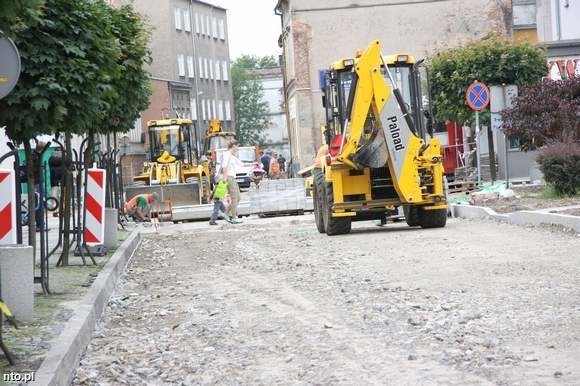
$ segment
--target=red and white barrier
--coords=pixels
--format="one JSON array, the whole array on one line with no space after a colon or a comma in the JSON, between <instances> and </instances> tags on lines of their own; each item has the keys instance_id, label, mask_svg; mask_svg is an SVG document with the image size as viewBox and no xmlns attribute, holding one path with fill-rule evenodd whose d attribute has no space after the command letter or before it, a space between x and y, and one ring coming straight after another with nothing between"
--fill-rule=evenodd
<instances>
[{"instance_id":1,"label":"red and white barrier","mask_svg":"<svg viewBox=\"0 0 580 386\"><path fill-rule=\"evenodd\" d=\"M85 218L84 239L86 244L90 246L103 244L104 240L104 230L105 226L104 222L105 208L106 171L103 169L92 168L87 170L87 178L85 196Z\"/></svg>"},{"instance_id":2,"label":"red and white barrier","mask_svg":"<svg viewBox=\"0 0 580 386\"><path fill-rule=\"evenodd\" d=\"M1 169L0 172L0 244L4 245L15 244L17 243L16 222L16 203L14 170Z\"/></svg>"}]
</instances>

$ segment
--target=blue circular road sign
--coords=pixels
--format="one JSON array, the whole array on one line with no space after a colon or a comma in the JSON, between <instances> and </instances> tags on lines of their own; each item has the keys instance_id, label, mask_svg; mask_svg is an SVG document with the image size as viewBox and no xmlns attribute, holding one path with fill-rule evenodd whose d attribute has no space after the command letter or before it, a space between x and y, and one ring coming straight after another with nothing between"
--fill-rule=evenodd
<instances>
[{"instance_id":1,"label":"blue circular road sign","mask_svg":"<svg viewBox=\"0 0 580 386\"><path fill-rule=\"evenodd\" d=\"M480 82L473 82L468 88L466 94L466 99L467 103L472 110L478 111L484 109L488 106L490 99L490 92L488 87L484 83Z\"/></svg>"}]
</instances>

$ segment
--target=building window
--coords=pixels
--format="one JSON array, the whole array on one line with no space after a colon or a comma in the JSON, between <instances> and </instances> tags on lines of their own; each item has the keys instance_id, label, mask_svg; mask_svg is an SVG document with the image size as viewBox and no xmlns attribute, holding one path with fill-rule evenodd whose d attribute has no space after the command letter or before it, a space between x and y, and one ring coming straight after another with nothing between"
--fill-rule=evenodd
<instances>
[{"instance_id":1,"label":"building window","mask_svg":"<svg viewBox=\"0 0 580 386\"><path fill-rule=\"evenodd\" d=\"M208 59L206 58L203 59L204 63L204 78L208 79L209 72L208 69Z\"/></svg>"},{"instance_id":2,"label":"building window","mask_svg":"<svg viewBox=\"0 0 580 386\"><path fill-rule=\"evenodd\" d=\"M200 79L203 78L203 60L200 56L198 59L199 65L199 77Z\"/></svg>"},{"instance_id":3,"label":"building window","mask_svg":"<svg viewBox=\"0 0 580 386\"><path fill-rule=\"evenodd\" d=\"M213 72L214 66L212 62L214 61L211 59L209 59L209 75L210 79L214 80L214 74Z\"/></svg>"},{"instance_id":4,"label":"building window","mask_svg":"<svg viewBox=\"0 0 580 386\"><path fill-rule=\"evenodd\" d=\"M182 77L186 76L185 75L185 70L184 57L185 56L180 54L180 55L177 56L178 66L178 75Z\"/></svg>"},{"instance_id":5,"label":"building window","mask_svg":"<svg viewBox=\"0 0 580 386\"><path fill-rule=\"evenodd\" d=\"M211 28L210 19L209 15L206 15L206 34L209 38L211 35Z\"/></svg>"},{"instance_id":6,"label":"building window","mask_svg":"<svg viewBox=\"0 0 580 386\"><path fill-rule=\"evenodd\" d=\"M217 39L218 37L217 24L217 20L214 16L212 19L212 34L213 38Z\"/></svg>"},{"instance_id":7,"label":"building window","mask_svg":"<svg viewBox=\"0 0 580 386\"><path fill-rule=\"evenodd\" d=\"M221 40L225 40L225 33L224 20L220 19L218 25L219 23L219 37Z\"/></svg>"},{"instance_id":8,"label":"building window","mask_svg":"<svg viewBox=\"0 0 580 386\"><path fill-rule=\"evenodd\" d=\"M204 120L208 119L206 117L206 109L205 100L200 101L203 103L201 103L202 109L202 119Z\"/></svg>"},{"instance_id":9,"label":"building window","mask_svg":"<svg viewBox=\"0 0 580 386\"><path fill-rule=\"evenodd\" d=\"M190 14L188 10L185 10L183 13L183 20L184 30L188 32L191 32L191 25Z\"/></svg>"},{"instance_id":10,"label":"building window","mask_svg":"<svg viewBox=\"0 0 580 386\"><path fill-rule=\"evenodd\" d=\"M218 103L218 118L219 120L223 120L224 118L223 110L224 108L224 102L223 100L219 100Z\"/></svg>"},{"instance_id":11,"label":"building window","mask_svg":"<svg viewBox=\"0 0 580 386\"><path fill-rule=\"evenodd\" d=\"M231 121L231 113L230 102L231 101L227 100L225 102L225 118L227 121Z\"/></svg>"},{"instance_id":12,"label":"building window","mask_svg":"<svg viewBox=\"0 0 580 386\"><path fill-rule=\"evenodd\" d=\"M203 15L200 15L201 32L202 35L205 35L206 31L205 26L205 19Z\"/></svg>"},{"instance_id":13,"label":"building window","mask_svg":"<svg viewBox=\"0 0 580 386\"><path fill-rule=\"evenodd\" d=\"M222 68L223 72L223 80L225 81L229 81L228 67L227 60L225 60L221 63L223 64Z\"/></svg>"},{"instance_id":14,"label":"building window","mask_svg":"<svg viewBox=\"0 0 580 386\"><path fill-rule=\"evenodd\" d=\"M214 120L217 116L216 109L216 100L214 100L216 99L212 100L212 118L214 118Z\"/></svg>"},{"instance_id":15,"label":"building window","mask_svg":"<svg viewBox=\"0 0 580 386\"><path fill-rule=\"evenodd\" d=\"M509 141L509 150L520 150L521 143L520 138L514 137L508 137Z\"/></svg>"},{"instance_id":16,"label":"building window","mask_svg":"<svg viewBox=\"0 0 580 386\"><path fill-rule=\"evenodd\" d=\"M199 14L197 13L195 13L195 31L198 35L200 32L200 27L199 22L200 24L199 18Z\"/></svg>"},{"instance_id":17,"label":"building window","mask_svg":"<svg viewBox=\"0 0 580 386\"><path fill-rule=\"evenodd\" d=\"M217 60L215 62L215 68L216 80L221 80L220 62L221 61Z\"/></svg>"},{"instance_id":18,"label":"building window","mask_svg":"<svg viewBox=\"0 0 580 386\"><path fill-rule=\"evenodd\" d=\"M534 27L536 26L536 0L513 0L513 27L517 29L519 28Z\"/></svg>"},{"instance_id":19,"label":"building window","mask_svg":"<svg viewBox=\"0 0 580 386\"><path fill-rule=\"evenodd\" d=\"M181 10L180 8L175 8L175 27L177 30L181 30L182 29Z\"/></svg>"},{"instance_id":20,"label":"building window","mask_svg":"<svg viewBox=\"0 0 580 386\"><path fill-rule=\"evenodd\" d=\"M194 76L194 61L192 56L188 56L187 58L188 76L189 78L193 78Z\"/></svg>"},{"instance_id":21,"label":"building window","mask_svg":"<svg viewBox=\"0 0 580 386\"><path fill-rule=\"evenodd\" d=\"M191 118L192 116L192 120L196 120L197 118L197 113L196 98L192 98L190 99L190 103L191 107L190 108L192 113Z\"/></svg>"}]
</instances>

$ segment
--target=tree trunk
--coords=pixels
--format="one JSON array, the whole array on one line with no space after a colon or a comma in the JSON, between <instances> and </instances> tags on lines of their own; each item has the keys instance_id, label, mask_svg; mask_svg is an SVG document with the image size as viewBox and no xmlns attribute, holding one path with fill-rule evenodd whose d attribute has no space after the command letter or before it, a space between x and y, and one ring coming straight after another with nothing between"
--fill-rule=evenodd
<instances>
[{"instance_id":1,"label":"tree trunk","mask_svg":"<svg viewBox=\"0 0 580 386\"><path fill-rule=\"evenodd\" d=\"M63 161L65 161L65 172L62 180L63 184L61 195L61 207L63 222L63 241L62 250L60 258L63 266L69 266L70 242L70 227L72 208L73 184L73 180L71 168L72 164L71 133L65 133L65 151L66 153Z\"/></svg>"}]
</instances>

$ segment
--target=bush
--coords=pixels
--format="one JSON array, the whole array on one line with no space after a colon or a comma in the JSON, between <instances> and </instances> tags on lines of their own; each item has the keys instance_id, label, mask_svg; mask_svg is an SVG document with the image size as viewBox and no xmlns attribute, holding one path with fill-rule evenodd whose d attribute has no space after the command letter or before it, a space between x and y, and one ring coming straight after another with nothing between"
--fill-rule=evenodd
<instances>
[{"instance_id":1,"label":"bush","mask_svg":"<svg viewBox=\"0 0 580 386\"><path fill-rule=\"evenodd\" d=\"M580 143L576 142L567 143L561 142L554 142L542 148L537 159L546 182L554 186L556 192L560 195L573 195L580 191Z\"/></svg>"}]
</instances>

